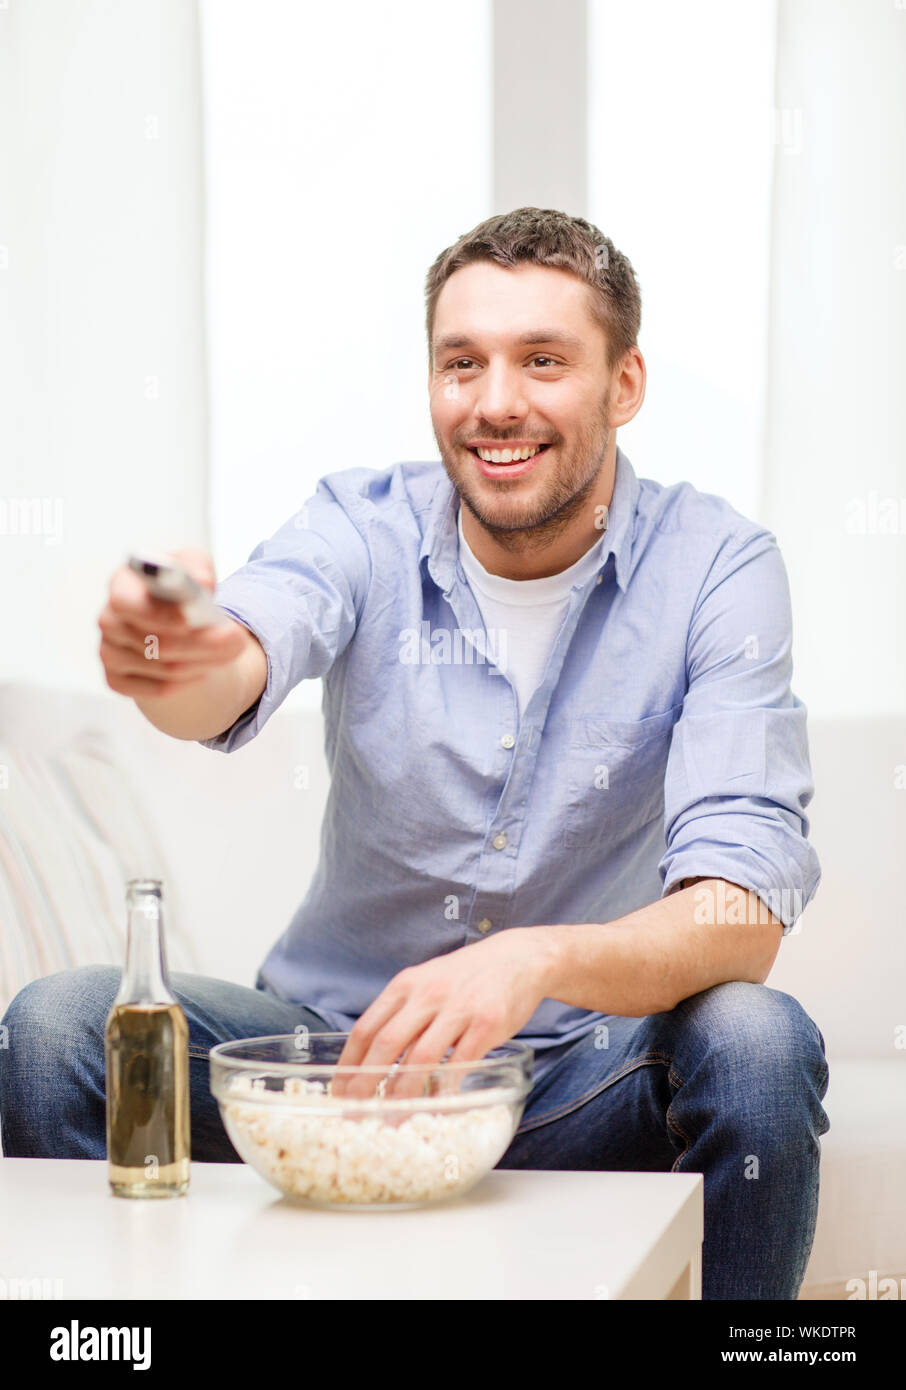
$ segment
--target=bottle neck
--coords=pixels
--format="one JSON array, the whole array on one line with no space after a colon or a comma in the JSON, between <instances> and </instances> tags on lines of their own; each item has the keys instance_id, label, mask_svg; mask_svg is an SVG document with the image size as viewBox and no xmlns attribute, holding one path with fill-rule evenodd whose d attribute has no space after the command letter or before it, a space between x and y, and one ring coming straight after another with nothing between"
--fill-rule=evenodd
<instances>
[{"instance_id":1,"label":"bottle neck","mask_svg":"<svg viewBox=\"0 0 906 1390\"><path fill-rule=\"evenodd\" d=\"M148 881L140 887L130 883L127 895L127 939L125 967L115 1004L132 1003L176 1003L170 987L164 942L161 891L160 883Z\"/></svg>"}]
</instances>

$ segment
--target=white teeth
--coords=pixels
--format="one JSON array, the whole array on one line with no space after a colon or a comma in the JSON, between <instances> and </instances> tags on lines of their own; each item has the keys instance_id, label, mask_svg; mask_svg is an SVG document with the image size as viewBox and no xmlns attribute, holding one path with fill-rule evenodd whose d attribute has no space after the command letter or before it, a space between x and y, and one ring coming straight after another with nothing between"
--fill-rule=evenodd
<instances>
[{"instance_id":1,"label":"white teeth","mask_svg":"<svg viewBox=\"0 0 906 1390\"><path fill-rule=\"evenodd\" d=\"M527 460L539 452L538 447L528 446L521 449L511 450L506 448L502 450L478 448L476 451L483 460L494 463L507 463Z\"/></svg>"}]
</instances>

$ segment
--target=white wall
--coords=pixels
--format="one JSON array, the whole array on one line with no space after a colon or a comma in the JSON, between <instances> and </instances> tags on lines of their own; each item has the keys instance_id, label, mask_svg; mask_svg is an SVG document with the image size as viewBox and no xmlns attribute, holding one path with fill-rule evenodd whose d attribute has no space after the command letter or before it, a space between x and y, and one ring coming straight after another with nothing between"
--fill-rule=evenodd
<instances>
[{"instance_id":1,"label":"white wall","mask_svg":"<svg viewBox=\"0 0 906 1390\"><path fill-rule=\"evenodd\" d=\"M176 546L207 543L201 246L200 122L195 5L184 0L130 0L126 5L94 0L29 0L0 7L0 341L0 591L3 595L0 674L61 686L103 688L96 623L110 573L132 544Z\"/></svg>"},{"instance_id":2,"label":"white wall","mask_svg":"<svg viewBox=\"0 0 906 1390\"><path fill-rule=\"evenodd\" d=\"M813 713L873 715L906 710L906 327L906 119L906 6L900 5L780 0L777 102L792 140L778 156L775 188L770 362L763 517L777 534L787 562L793 592L797 687ZM894 773L887 766L878 773L884 791Z\"/></svg>"}]
</instances>

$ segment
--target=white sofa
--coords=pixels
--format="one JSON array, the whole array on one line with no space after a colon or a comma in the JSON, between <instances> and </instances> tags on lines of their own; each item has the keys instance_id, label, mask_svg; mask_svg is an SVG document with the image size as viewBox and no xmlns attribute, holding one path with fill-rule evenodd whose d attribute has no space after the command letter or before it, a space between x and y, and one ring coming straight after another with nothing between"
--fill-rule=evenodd
<instances>
[{"instance_id":1,"label":"white sofa","mask_svg":"<svg viewBox=\"0 0 906 1390\"><path fill-rule=\"evenodd\" d=\"M92 696L11 683L0 687L0 768L7 765L9 786L0 791L0 1006L25 980L72 964L121 959L125 877L150 874L165 879L170 968L194 970L252 985L261 959L288 922L314 870L327 779L319 712L284 706L250 745L229 756L159 735L129 702L108 692ZM906 1276L906 946L897 873L906 836L906 790L897 792L895 770L906 749L906 720L809 723L815 787L811 834L823 865L823 881L798 930L785 938L768 984L797 996L825 1036L830 1068L818 1227L802 1298L851 1297L860 1286L846 1283Z\"/></svg>"}]
</instances>

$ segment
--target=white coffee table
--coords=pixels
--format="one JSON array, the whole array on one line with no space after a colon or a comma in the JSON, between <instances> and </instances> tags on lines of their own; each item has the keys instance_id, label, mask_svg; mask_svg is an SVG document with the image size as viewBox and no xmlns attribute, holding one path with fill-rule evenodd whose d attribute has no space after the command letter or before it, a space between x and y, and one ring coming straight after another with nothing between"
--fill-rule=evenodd
<instances>
[{"instance_id":1,"label":"white coffee table","mask_svg":"<svg viewBox=\"0 0 906 1390\"><path fill-rule=\"evenodd\" d=\"M435 1207L397 1212L323 1211L287 1201L244 1164L192 1164L190 1192L180 1199L145 1201L115 1198L109 1193L105 1161L0 1159L0 1283L0 1295L11 1298L32 1294L69 1299L159 1298L324 1299L700 1299L704 1180L700 1174L495 1170L465 1198Z\"/></svg>"}]
</instances>

